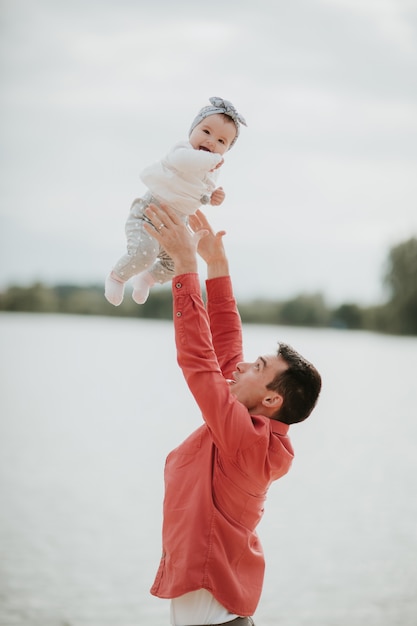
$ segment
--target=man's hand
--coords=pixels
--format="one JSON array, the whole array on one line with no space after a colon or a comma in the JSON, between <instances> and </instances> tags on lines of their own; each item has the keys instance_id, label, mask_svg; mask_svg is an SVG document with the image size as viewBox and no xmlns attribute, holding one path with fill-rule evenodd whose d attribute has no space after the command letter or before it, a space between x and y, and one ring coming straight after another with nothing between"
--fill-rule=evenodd
<instances>
[{"instance_id":1,"label":"man's hand","mask_svg":"<svg viewBox=\"0 0 417 626\"><path fill-rule=\"evenodd\" d=\"M170 255L174 262L175 270L176 274L180 274L192 272L197 272L197 248L202 237L207 235L208 231L203 228L199 228L191 232L177 214L165 205L161 208L152 204L144 210L146 215L151 222L152 226L144 222L144 227L147 232L158 241L161 246Z\"/></svg>"},{"instance_id":2,"label":"man's hand","mask_svg":"<svg viewBox=\"0 0 417 626\"><path fill-rule=\"evenodd\" d=\"M218 187L220 188L215 189L211 195L210 204L213 206L218 206L224 201L225 197L225 193L222 187Z\"/></svg>"},{"instance_id":3,"label":"man's hand","mask_svg":"<svg viewBox=\"0 0 417 626\"><path fill-rule=\"evenodd\" d=\"M202 210L197 210L196 213L189 217L189 224L194 233L203 232L207 234L199 240L197 249L199 254L207 264L207 272L208 278L213 278L221 276L229 275L229 270L228 263L223 243L223 236L227 233L223 230L216 233L215 234Z\"/></svg>"}]
</instances>

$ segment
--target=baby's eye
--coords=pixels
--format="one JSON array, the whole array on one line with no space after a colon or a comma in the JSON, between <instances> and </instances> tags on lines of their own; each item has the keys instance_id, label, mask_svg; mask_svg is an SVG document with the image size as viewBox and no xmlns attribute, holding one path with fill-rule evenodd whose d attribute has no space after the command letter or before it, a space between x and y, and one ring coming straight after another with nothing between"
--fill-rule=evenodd
<instances>
[{"instance_id":1,"label":"baby's eye","mask_svg":"<svg viewBox=\"0 0 417 626\"><path fill-rule=\"evenodd\" d=\"M204 129L203 132L207 134L209 134L209 131L206 129Z\"/></svg>"},{"instance_id":2,"label":"baby's eye","mask_svg":"<svg viewBox=\"0 0 417 626\"><path fill-rule=\"evenodd\" d=\"M223 144L225 144L225 141L223 139L219 139L219 142Z\"/></svg>"}]
</instances>

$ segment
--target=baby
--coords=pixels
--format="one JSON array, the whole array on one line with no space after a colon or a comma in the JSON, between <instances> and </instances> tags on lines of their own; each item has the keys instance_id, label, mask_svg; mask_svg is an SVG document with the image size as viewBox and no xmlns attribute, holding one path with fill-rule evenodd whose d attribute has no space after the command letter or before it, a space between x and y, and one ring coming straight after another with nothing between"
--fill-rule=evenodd
<instances>
[{"instance_id":1,"label":"baby","mask_svg":"<svg viewBox=\"0 0 417 626\"><path fill-rule=\"evenodd\" d=\"M126 223L127 253L118 260L105 282L105 297L111 304L118 306L123 300L125 282L134 277L132 298L137 304L142 304L147 300L150 288L157 282L164 283L170 280L175 273L172 260L153 238L146 231L143 225L150 222L144 213L149 204L165 203L177 212L185 222L201 205L210 204L218 207L226 197L222 187L215 187L219 169L224 161L223 156L235 143L239 134L240 124L246 125L244 118L239 114L231 103L215 96L209 100L211 105L202 108L192 123L189 133L189 141L178 142L163 159L143 170L140 176L149 191L143 197L134 200Z\"/></svg>"}]
</instances>

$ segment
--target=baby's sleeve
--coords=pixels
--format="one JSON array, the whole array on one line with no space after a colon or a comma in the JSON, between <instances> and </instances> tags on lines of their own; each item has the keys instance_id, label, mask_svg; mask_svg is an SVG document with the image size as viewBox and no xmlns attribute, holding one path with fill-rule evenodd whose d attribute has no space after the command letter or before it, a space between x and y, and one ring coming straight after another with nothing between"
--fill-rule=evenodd
<instances>
[{"instance_id":1,"label":"baby's sleeve","mask_svg":"<svg viewBox=\"0 0 417 626\"><path fill-rule=\"evenodd\" d=\"M222 159L220 154L210 152L181 146L180 146L173 149L165 158L166 164L170 167L180 171L197 172L207 172L215 168Z\"/></svg>"}]
</instances>

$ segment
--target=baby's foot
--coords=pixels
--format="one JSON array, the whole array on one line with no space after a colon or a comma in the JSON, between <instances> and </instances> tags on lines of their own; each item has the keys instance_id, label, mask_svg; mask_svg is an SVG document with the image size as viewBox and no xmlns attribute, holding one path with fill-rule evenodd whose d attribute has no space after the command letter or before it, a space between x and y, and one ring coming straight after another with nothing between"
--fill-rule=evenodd
<instances>
[{"instance_id":1,"label":"baby's foot","mask_svg":"<svg viewBox=\"0 0 417 626\"><path fill-rule=\"evenodd\" d=\"M149 272L145 271L140 274L136 275L133 280L133 289L132 298L137 304L141 304L145 303L148 297L150 288L154 285L155 281Z\"/></svg>"},{"instance_id":2,"label":"baby's foot","mask_svg":"<svg viewBox=\"0 0 417 626\"><path fill-rule=\"evenodd\" d=\"M105 296L108 301L115 306L120 305L123 300L124 290L124 283L112 277L110 274L106 279L105 284Z\"/></svg>"}]
</instances>

